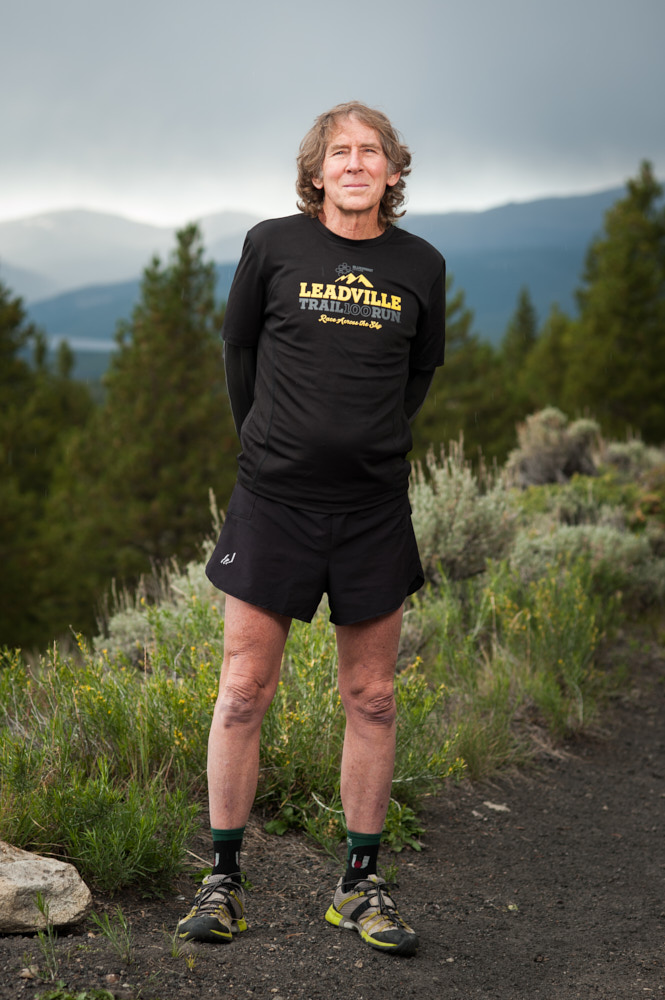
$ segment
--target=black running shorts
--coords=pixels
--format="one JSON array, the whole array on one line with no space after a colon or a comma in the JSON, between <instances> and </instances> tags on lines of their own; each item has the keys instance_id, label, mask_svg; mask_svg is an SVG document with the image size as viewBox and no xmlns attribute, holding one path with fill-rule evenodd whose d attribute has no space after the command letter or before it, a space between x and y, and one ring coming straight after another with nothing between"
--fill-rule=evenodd
<instances>
[{"instance_id":1,"label":"black running shorts","mask_svg":"<svg viewBox=\"0 0 665 1000\"><path fill-rule=\"evenodd\" d=\"M237 483L228 506L225 521L216 547L206 567L207 576L218 589L241 600L299 620L311 621L324 593L328 594L331 621L339 626L367 620L397 610L407 596L423 586L424 578L412 525L408 497L400 496L370 508L346 513L325 513L298 509L258 496Z\"/></svg>"}]
</instances>

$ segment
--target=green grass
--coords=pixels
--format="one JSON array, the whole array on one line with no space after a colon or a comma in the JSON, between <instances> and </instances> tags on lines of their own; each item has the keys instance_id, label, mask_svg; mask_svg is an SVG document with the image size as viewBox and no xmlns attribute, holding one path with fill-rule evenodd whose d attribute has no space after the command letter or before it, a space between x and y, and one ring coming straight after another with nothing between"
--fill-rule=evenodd
<instances>
[{"instance_id":1,"label":"green grass","mask_svg":"<svg viewBox=\"0 0 665 1000\"><path fill-rule=\"evenodd\" d=\"M134 957L134 947L131 926L121 907L117 906L114 910L112 918L107 912L100 915L93 911L91 917L93 922L108 941L115 952L124 964L131 964Z\"/></svg>"},{"instance_id":2,"label":"green grass","mask_svg":"<svg viewBox=\"0 0 665 1000\"><path fill-rule=\"evenodd\" d=\"M194 833L205 791L206 742L216 691L218 665L208 653L206 616L195 611L175 644L160 622L143 668L128 665L120 653L114 661L103 648L95 653L81 640L77 657L62 657L55 649L32 671L17 654L6 652L0 673L0 837L20 846L73 860L83 877L108 892L135 883L159 892L181 868L186 843ZM275 832L299 826L328 848L343 832L339 794L339 757L345 721L336 687L336 653L333 628L319 615L311 628L295 624L287 645L283 678L264 725L258 804L270 812ZM420 796L463 768L439 722L445 691L429 686L421 672L414 668L401 673L396 689L400 714L394 798L399 807L416 806ZM391 821L391 839L396 846L414 837L410 813L399 811ZM152 608L152 620L159 620L159 609ZM402 835L398 816L404 816Z\"/></svg>"},{"instance_id":3,"label":"green grass","mask_svg":"<svg viewBox=\"0 0 665 1000\"><path fill-rule=\"evenodd\" d=\"M187 603L188 615L152 607L153 637L142 667L128 665L120 653L113 660L104 648L95 653L82 641L77 657L61 657L55 649L32 671L17 654L7 654L0 675L2 741L0 745L0 837L17 845L70 858L88 881L109 892L131 883L162 889L180 868L186 844L194 832L205 791L206 740L216 693L218 663L208 644L209 615L197 600ZM564 735L593 721L598 680L592 665L611 605L601 606L591 592L588 559L554 565L541 579L525 583L506 561L491 565L482 580L431 587L411 603L404 637L419 650L397 676L398 729L393 801L384 840L397 848L418 842L417 810L423 795L466 773L476 778L523 759L529 754L517 720L534 710L555 735ZM294 623L287 645L282 678L263 727L258 806L268 811L270 833L299 827L330 850L344 833L339 786L339 764L345 720L336 683L336 647L333 627L319 614L311 626Z\"/></svg>"}]
</instances>

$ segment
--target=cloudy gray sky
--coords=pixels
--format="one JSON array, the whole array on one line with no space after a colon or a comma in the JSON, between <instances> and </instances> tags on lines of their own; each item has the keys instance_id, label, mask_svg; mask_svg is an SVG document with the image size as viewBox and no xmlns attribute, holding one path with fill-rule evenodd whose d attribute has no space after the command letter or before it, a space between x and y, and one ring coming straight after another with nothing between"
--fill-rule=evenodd
<instances>
[{"instance_id":1,"label":"cloudy gray sky","mask_svg":"<svg viewBox=\"0 0 665 1000\"><path fill-rule=\"evenodd\" d=\"M478 208L547 195L587 192L622 184L646 157L665 178L665 2L658 0L388 0L318 4L298 0L44 0L3 0L0 54L0 220L67 206L115 211L146 221L175 224L221 209L247 210L264 216L294 211L294 159L299 141L317 113L342 100L360 99L387 112L415 153L408 206L415 211Z\"/></svg>"}]
</instances>

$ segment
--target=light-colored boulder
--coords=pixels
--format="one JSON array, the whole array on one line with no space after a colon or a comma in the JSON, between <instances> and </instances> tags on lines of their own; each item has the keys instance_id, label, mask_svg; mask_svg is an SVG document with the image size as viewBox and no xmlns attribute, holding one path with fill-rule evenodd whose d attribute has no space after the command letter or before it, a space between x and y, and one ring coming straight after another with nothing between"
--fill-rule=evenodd
<instances>
[{"instance_id":1,"label":"light-colored boulder","mask_svg":"<svg viewBox=\"0 0 665 1000\"><path fill-rule=\"evenodd\" d=\"M91 905L92 899L90 891L73 866L65 862L27 852L0 841L0 933L32 933L46 928L46 920L35 904L39 892L48 906L50 922L57 927L75 923L83 918Z\"/></svg>"}]
</instances>

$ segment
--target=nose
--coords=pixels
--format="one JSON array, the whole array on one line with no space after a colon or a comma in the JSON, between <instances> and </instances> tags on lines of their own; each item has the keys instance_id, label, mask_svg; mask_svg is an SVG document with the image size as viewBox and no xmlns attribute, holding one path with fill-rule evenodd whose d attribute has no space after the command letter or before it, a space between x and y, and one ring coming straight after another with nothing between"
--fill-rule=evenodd
<instances>
[{"instance_id":1,"label":"nose","mask_svg":"<svg viewBox=\"0 0 665 1000\"><path fill-rule=\"evenodd\" d=\"M349 153L346 168L350 171L357 171L362 167L360 153L358 149L352 148Z\"/></svg>"}]
</instances>

